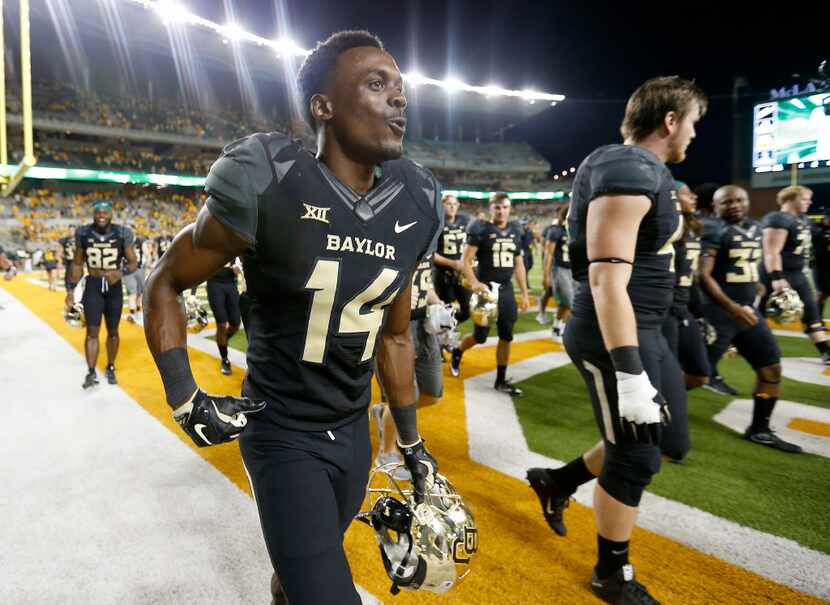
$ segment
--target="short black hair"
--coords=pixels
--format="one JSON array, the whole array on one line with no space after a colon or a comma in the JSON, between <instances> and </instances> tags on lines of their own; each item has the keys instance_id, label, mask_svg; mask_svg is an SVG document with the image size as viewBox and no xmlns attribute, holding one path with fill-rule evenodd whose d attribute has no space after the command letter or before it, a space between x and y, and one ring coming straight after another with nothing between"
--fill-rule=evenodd
<instances>
[{"instance_id":1,"label":"short black hair","mask_svg":"<svg viewBox=\"0 0 830 605\"><path fill-rule=\"evenodd\" d=\"M316 94L323 92L335 67L338 56L348 50L358 47L373 47L383 50L383 44L377 36L365 30L344 30L333 34L324 41L318 43L304 61L299 70L297 78L304 109L304 117L315 132L318 128L310 107L310 100Z\"/></svg>"}]
</instances>

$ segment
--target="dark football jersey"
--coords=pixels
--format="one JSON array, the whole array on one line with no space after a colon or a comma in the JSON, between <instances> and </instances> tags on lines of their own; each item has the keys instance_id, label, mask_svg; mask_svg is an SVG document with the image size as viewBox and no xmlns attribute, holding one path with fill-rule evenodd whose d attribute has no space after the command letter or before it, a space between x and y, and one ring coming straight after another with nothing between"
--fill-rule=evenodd
<instances>
[{"instance_id":1,"label":"dark football jersey","mask_svg":"<svg viewBox=\"0 0 830 605\"><path fill-rule=\"evenodd\" d=\"M694 281L694 276L698 267L701 250L701 238L690 231L687 235L675 242L675 265L676 281L673 305L685 307L689 304Z\"/></svg>"},{"instance_id":2,"label":"dark football jersey","mask_svg":"<svg viewBox=\"0 0 830 605\"><path fill-rule=\"evenodd\" d=\"M607 195L645 195L651 200L651 207L642 220L638 231L633 265L628 291L638 323L654 323L661 321L672 302L675 281L673 242L681 236L682 226L673 177L662 161L649 151L635 146L617 144L601 147L589 155L581 164L574 179L571 204L568 216L568 238L570 259L574 279L578 282L573 309L574 315L592 320L596 318L593 300L588 282L588 266L586 234L588 207L595 198Z\"/></svg>"},{"instance_id":3,"label":"dark football jersey","mask_svg":"<svg viewBox=\"0 0 830 605\"><path fill-rule=\"evenodd\" d=\"M438 241L437 249L437 253L449 259L458 260L462 257L463 249L466 239L466 234L471 218L470 216L459 212L452 223L445 221L442 234Z\"/></svg>"},{"instance_id":4,"label":"dark football jersey","mask_svg":"<svg viewBox=\"0 0 830 605\"><path fill-rule=\"evenodd\" d=\"M467 236L467 244L477 247L476 258L478 262L477 273L478 279L484 283L497 282L502 284L510 282L513 275L516 259L522 256L523 229L518 223L509 222L502 230L490 221L476 221L469 229Z\"/></svg>"},{"instance_id":5,"label":"dark football jersey","mask_svg":"<svg viewBox=\"0 0 830 605\"><path fill-rule=\"evenodd\" d=\"M571 268L568 244L567 232L564 226L558 225L552 225L548 231L547 236L547 240L555 244L554 255L552 261L552 267Z\"/></svg>"},{"instance_id":6,"label":"dark football jersey","mask_svg":"<svg viewBox=\"0 0 830 605\"><path fill-rule=\"evenodd\" d=\"M122 263L125 259L125 249L133 244L134 238L132 231L124 226L111 224L105 233L101 233L96 229L94 224L90 224L78 228L76 232L76 249L85 251L86 265L88 269L116 270L122 268Z\"/></svg>"},{"instance_id":7,"label":"dark football jersey","mask_svg":"<svg viewBox=\"0 0 830 605\"><path fill-rule=\"evenodd\" d=\"M237 281L237 275L234 270L236 259L234 259L216 272L216 273L207 280L218 283L224 283L235 284Z\"/></svg>"},{"instance_id":8,"label":"dark football jersey","mask_svg":"<svg viewBox=\"0 0 830 605\"><path fill-rule=\"evenodd\" d=\"M58 241L62 248L64 259L64 264L69 264L73 260L76 246L76 241L74 237L64 236L58 240Z\"/></svg>"},{"instance_id":9,"label":"dark football jersey","mask_svg":"<svg viewBox=\"0 0 830 605\"><path fill-rule=\"evenodd\" d=\"M172 245L173 239L171 236L158 236L156 240L158 251L158 257L160 258L169 248Z\"/></svg>"},{"instance_id":10,"label":"dark football jersey","mask_svg":"<svg viewBox=\"0 0 830 605\"><path fill-rule=\"evenodd\" d=\"M411 310L421 309L427 305L427 296L429 289L433 288L432 269L432 257L430 256L419 263L414 274L412 289Z\"/></svg>"},{"instance_id":11,"label":"dark football jersey","mask_svg":"<svg viewBox=\"0 0 830 605\"><path fill-rule=\"evenodd\" d=\"M813 226L812 235L812 245L814 252L816 267L818 271L823 271L830 275L830 226L819 224Z\"/></svg>"},{"instance_id":12,"label":"dark football jersey","mask_svg":"<svg viewBox=\"0 0 830 605\"><path fill-rule=\"evenodd\" d=\"M143 244L146 239L137 237L134 241L134 248L137 260L137 268L142 268L145 264L145 256L143 250Z\"/></svg>"},{"instance_id":13,"label":"dark football jersey","mask_svg":"<svg viewBox=\"0 0 830 605\"><path fill-rule=\"evenodd\" d=\"M760 225L752 219L745 219L741 224L729 224L721 219L705 221L701 245L702 255L714 257L715 261L712 275L726 295L737 303L744 305L752 304L757 296L757 284L759 280L759 264L762 258L762 231Z\"/></svg>"},{"instance_id":14,"label":"dark football jersey","mask_svg":"<svg viewBox=\"0 0 830 605\"><path fill-rule=\"evenodd\" d=\"M786 212L776 211L764 215L761 225L762 229L782 229L787 231L786 241L781 251L782 265L783 271L802 271L811 255L811 235L809 222L806 216Z\"/></svg>"},{"instance_id":15,"label":"dark football jersey","mask_svg":"<svg viewBox=\"0 0 830 605\"><path fill-rule=\"evenodd\" d=\"M541 233L541 237L543 241L548 241L548 237L550 232L552 228L556 226L555 224L550 224L543 228L543 229Z\"/></svg>"},{"instance_id":16,"label":"dark football jersey","mask_svg":"<svg viewBox=\"0 0 830 605\"><path fill-rule=\"evenodd\" d=\"M300 144L277 133L251 135L228 145L210 169L206 184L208 210L218 220L252 244L242 260L250 299L245 393L268 404L262 414L279 425L300 430L325 430L339 427L366 413L370 399L375 347L388 307L410 279L419 261L433 252L442 229L443 209L439 184L428 170L406 158L380 164L374 188L364 196L354 192Z\"/></svg>"}]
</instances>

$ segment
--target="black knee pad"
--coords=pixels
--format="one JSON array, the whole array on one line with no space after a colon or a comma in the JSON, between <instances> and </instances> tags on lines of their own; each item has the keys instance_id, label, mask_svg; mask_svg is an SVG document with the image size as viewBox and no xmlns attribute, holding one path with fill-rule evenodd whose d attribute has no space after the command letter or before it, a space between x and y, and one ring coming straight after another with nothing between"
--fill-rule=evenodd
<instances>
[{"instance_id":1,"label":"black knee pad","mask_svg":"<svg viewBox=\"0 0 830 605\"><path fill-rule=\"evenodd\" d=\"M634 507L638 506L644 489L650 484L652 476L659 471L661 462L661 452L658 446L627 442L615 445L605 441L605 462L599 478L599 483L610 495L624 504Z\"/></svg>"},{"instance_id":2,"label":"black knee pad","mask_svg":"<svg viewBox=\"0 0 830 605\"><path fill-rule=\"evenodd\" d=\"M476 325L474 329L473 336L475 340L479 345L485 343L489 334L489 327L484 327Z\"/></svg>"}]
</instances>

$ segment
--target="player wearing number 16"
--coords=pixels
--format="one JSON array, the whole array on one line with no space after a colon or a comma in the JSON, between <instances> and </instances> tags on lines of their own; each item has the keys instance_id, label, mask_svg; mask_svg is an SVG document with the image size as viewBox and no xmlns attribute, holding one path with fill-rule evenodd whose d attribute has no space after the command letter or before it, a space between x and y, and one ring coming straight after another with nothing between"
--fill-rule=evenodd
<instances>
[{"instance_id":1,"label":"player wearing number 16","mask_svg":"<svg viewBox=\"0 0 830 605\"><path fill-rule=\"evenodd\" d=\"M343 535L363 501L371 460L367 412L374 364L392 409L405 464L412 475L418 501L430 487L437 465L420 438L415 417L414 349L410 334L411 281L416 265L433 251L442 227L441 191L432 173L402 156L406 101L401 73L378 39L367 32L339 32L317 46L305 60L297 78L307 119L317 135L317 156L279 133L255 134L228 145L210 170L205 187L209 196L195 223L179 233L149 280L144 300L146 337L163 379L168 403L180 425L200 447L240 438L241 454L251 480L266 542L276 575L271 587L275 602L296 605L356 605L360 603L342 545ZM208 278L234 257L241 257L249 295L247 370L242 397L209 396L197 387L187 360L185 318L176 295ZM233 523L216 510L214 523Z\"/></svg>"},{"instance_id":2,"label":"player wearing number 16","mask_svg":"<svg viewBox=\"0 0 830 605\"><path fill-rule=\"evenodd\" d=\"M86 323L85 351L88 369L82 388L86 389L99 384L95 368L99 351L99 335L102 315L107 325L107 360L106 376L109 384L116 384L114 365L120 343L118 330L123 306L122 267L126 264L127 273L136 271L138 262L133 245L134 237L130 228L112 223L113 212L110 202L102 201L94 205L93 223L77 228L75 236L75 253L72 259L71 272L71 284L78 284L83 274L84 264L88 271L82 302Z\"/></svg>"}]
</instances>

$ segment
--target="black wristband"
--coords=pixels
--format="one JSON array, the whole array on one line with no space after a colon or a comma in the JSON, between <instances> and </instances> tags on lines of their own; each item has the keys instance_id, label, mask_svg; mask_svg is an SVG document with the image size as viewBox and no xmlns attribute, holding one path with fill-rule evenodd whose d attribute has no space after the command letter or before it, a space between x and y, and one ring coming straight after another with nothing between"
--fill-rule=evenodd
<instances>
[{"instance_id":1,"label":"black wristband","mask_svg":"<svg viewBox=\"0 0 830 605\"><path fill-rule=\"evenodd\" d=\"M769 276L772 281L784 279L782 271L779 270L769 271Z\"/></svg>"},{"instance_id":2,"label":"black wristband","mask_svg":"<svg viewBox=\"0 0 830 605\"><path fill-rule=\"evenodd\" d=\"M412 321L421 320L426 318L427 307L425 306L415 309L411 310L410 319Z\"/></svg>"},{"instance_id":3,"label":"black wristband","mask_svg":"<svg viewBox=\"0 0 830 605\"><path fill-rule=\"evenodd\" d=\"M638 346L622 346L614 349L609 352L613 364L616 371L636 375L644 372Z\"/></svg>"},{"instance_id":4,"label":"black wristband","mask_svg":"<svg viewBox=\"0 0 830 605\"><path fill-rule=\"evenodd\" d=\"M402 407L394 407L390 405L390 409L398 432L399 439L399 443L405 445L411 445L416 443L421 439L417 427L417 421L416 404L413 403Z\"/></svg>"},{"instance_id":5,"label":"black wristband","mask_svg":"<svg viewBox=\"0 0 830 605\"><path fill-rule=\"evenodd\" d=\"M155 358L164 386L167 402L171 407L175 407L188 399L198 389L191 370L185 347L178 347L163 352Z\"/></svg>"}]
</instances>

